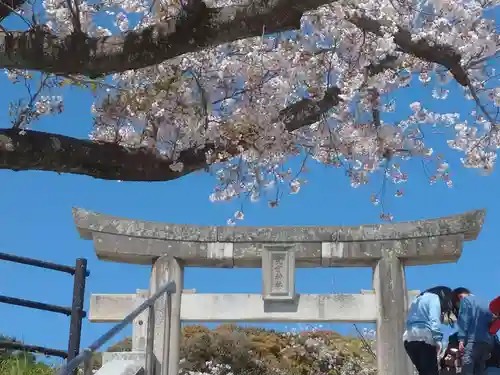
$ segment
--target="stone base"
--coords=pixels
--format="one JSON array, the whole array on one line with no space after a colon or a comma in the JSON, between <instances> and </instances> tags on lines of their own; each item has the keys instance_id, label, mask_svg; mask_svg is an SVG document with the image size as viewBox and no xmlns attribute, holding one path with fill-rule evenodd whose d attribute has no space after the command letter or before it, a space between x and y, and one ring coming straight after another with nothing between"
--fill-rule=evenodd
<instances>
[{"instance_id":1,"label":"stone base","mask_svg":"<svg viewBox=\"0 0 500 375\"><path fill-rule=\"evenodd\" d=\"M137 362L133 360L126 360L114 359L109 361L100 368L94 375L144 375L144 368L142 364Z\"/></svg>"},{"instance_id":2,"label":"stone base","mask_svg":"<svg viewBox=\"0 0 500 375\"><path fill-rule=\"evenodd\" d=\"M134 352L102 352L102 362L103 368L106 363L116 360L125 361L132 361L139 364L144 367L145 363L145 352Z\"/></svg>"}]
</instances>

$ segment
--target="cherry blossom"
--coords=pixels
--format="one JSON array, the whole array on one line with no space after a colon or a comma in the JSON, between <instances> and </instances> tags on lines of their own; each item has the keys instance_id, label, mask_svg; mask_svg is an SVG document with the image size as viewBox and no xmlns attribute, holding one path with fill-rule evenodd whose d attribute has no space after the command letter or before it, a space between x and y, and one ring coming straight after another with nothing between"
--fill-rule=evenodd
<instances>
[{"instance_id":1,"label":"cherry blossom","mask_svg":"<svg viewBox=\"0 0 500 375\"><path fill-rule=\"evenodd\" d=\"M297 194L305 182L303 175L307 163L316 162L336 168L344 168L351 187L369 184L373 175L381 173L390 184L403 184L410 180L404 162L412 158L431 160L435 169L429 172L429 183L441 182L452 187L450 166L427 146L426 133L442 128L449 148L462 153L462 166L489 173L493 170L500 141L497 118L500 108L500 89L495 71L500 41L494 15L499 0L439 0L417 1L365 0L337 0L303 14L300 29L270 34L263 28L262 35L189 52L156 65L114 74L101 81L71 76L68 84L92 85L95 102L91 109L95 123L89 138L96 141L115 142L128 147L146 147L161 158L171 161L170 170L179 173L205 168L214 172L216 186L209 199L215 202L237 199L267 200L270 207L277 207L284 194ZM164 22L181 17L186 8L185 1L175 0L150 2L146 0L104 0L98 3L78 1L78 20L82 30L90 36L118 35L129 30L142 30L157 22ZM56 35L69 35L75 28L74 12L67 1L43 0L42 22ZM437 113L426 105L430 100L444 101L458 91L476 110L464 119L456 112ZM63 109L63 99L52 95L38 98L33 110L40 115L54 114ZM203 152L205 166L190 167L185 156L196 151ZM249 6L246 1L214 0L205 4L211 8L235 5ZM408 108L398 108L398 94L410 92L414 101ZM7 76L14 82L25 81L26 71L7 70ZM307 160L299 170L290 170L287 163L296 156ZM244 217L243 211L239 211L227 222L232 225ZM293 112L298 106L316 102L316 107ZM382 198L378 193L369 198L376 206ZM421 98L423 88L432 87L428 98ZM382 212L381 219L392 220L392 214ZM403 196L403 188L396 187L394 196ZM436 56L445 51L448 60ZM312 121L304 119L313 112Z\"/></svg>"}]
</instances>

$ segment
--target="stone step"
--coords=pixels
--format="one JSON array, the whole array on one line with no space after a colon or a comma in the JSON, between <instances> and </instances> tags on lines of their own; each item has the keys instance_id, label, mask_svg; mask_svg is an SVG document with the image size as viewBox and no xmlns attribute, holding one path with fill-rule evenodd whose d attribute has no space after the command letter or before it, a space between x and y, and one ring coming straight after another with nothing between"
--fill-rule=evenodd
<instances>
[{"instance_id":1,"label":"stone step","mask_svg":"<svg viewBox=\"0 0 500 375\"><path fill-rule=\"evenodd\" d=\"M142 367L145 363L145 352L139 351L131 351L127 352L102 352L102 363L103 365L116 360L121 361L130 361L141 364Z\"/></svg>"},{"instance_id":2,"label":"stone step","mask_svg":"<svg viewBox=\"0 0 500 375\"><path fill-rule=\"evenodd\" d=\"M144 367L142 363L132 360L114 359L104 364L101 368L94 373L94 375L144 375Z\"/></svg>"}]
</instances>

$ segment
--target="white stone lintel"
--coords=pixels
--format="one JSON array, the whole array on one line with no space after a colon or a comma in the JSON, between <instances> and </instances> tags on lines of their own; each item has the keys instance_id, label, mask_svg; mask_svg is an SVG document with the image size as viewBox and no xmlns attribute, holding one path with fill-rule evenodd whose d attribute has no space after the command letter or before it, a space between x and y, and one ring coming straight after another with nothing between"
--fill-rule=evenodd
<instances>
[{"instance_id":1,"label":"white stone lintel","mask_svg":"<svg viewBox=\"0 0 500 375\"><path fill-rule=\"evenodd\" d=\"M374 295L353 294L335 294L331 295L309 294L297 295L294 303L277 301L265 302L260 294L182 294L181 320L187 322L236 322L240 321L253 322L271 322L275 321L292 322L373 322L376 318L376 304ZM92 296L89 317L90 322L118 322L135 308L132 302L135 295L111 295L101 294ZM120 303L116 302L121 299Z\"/></svg>"}]
</instances>

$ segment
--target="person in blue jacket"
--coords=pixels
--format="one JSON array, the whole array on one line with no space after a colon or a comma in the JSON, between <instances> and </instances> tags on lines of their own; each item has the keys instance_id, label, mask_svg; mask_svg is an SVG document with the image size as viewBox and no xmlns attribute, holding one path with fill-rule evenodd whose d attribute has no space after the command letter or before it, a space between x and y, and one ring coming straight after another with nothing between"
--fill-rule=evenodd
<instances>
[{"instance_id":1,"label":"person in blue jacket","mask_svg":"<svg viewBox=\"0 0 500 375\"><path fill-rule=\"evenodd\" d=\"M488 330L493 317L488 304L474 295L466 288L461 287L453 290L452 298L454 306L458 308L457 324L459 344L459 352L462 357L462 371L463 375L484 375L486 372L486 363L490 356L493 345L493 337Z\"/></svg>"},{"instance_id":2,"label":"person in blue jacket","mask_svg":"<svg viewBox=\"0 0 500 375\"><path fill-rule=\"evenodd\" d=\"M451 288L444 286L437 286L421 293L410 306L406 327L403 338L405 349L408 355L415 366L419 375L439 375L438 356L443 348L442 344L443 334L441 327L445 313L449 315L453 310L452 295Z\"/></svg>"}]
</instances>

